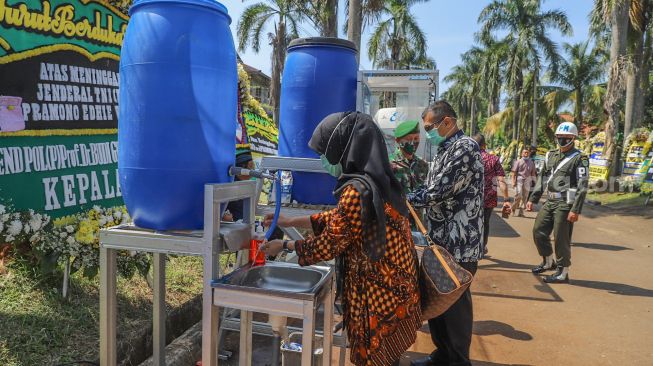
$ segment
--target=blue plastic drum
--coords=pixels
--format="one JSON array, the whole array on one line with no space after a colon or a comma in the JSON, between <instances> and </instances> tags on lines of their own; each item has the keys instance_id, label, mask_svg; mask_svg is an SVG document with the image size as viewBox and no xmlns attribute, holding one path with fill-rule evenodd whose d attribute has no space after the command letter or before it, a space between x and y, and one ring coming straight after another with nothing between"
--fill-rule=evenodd
<instances>
[{"instance_id":1,"label":"blue plastic drum","mask_svg":"<svg viewBox=\"0 0 653 366\"><path fill-rule=\"evenodd\" d=\"M231 182L227 169L235 161L235 139L237 120L237 69L235 49L229 25L231 21L226 8L215 0L136 0L130 10L130 20L122 48L120 66L119 133L119 171L122 194L128 210L137 226L161 230L180 229L201 229L203 225L203 197L205 184Z\"/></svg>"},{"instance_id":2,"label":"blue plastic drum","mask_svg":"<svg viewBox=\"0 0 653 366\"><path fill-rule=\"evenodd\" d=\"M357 52L355 45L350 41L334 38L306 38L293 40L288 48L281 89L279 150L279 156L311 158L318 158L317 154L307 146L315 128L324 117L334 112L355 111L358 66L356 58ZM325 174L311 173L293 173L292 199L305 204L334 204L333 190L336 183L335 179Z\"/></svg>"}]
</instances>

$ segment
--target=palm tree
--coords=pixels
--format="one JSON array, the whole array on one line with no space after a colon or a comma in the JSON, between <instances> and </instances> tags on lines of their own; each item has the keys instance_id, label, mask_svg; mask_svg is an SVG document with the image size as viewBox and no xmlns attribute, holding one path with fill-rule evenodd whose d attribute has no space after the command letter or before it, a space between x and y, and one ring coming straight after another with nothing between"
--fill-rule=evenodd
<instances>
[{"instance_id":1,"label":"palm tree","mask_svg":"<svg viewBox=\"0 0 653 366\"><path fill-rule=\"evenodd\" d=\"M306 19L312 24L322 37L337 37L338 35L337 17L338 13L338 0L295 0L301 12L304 13Z\"/></svg>"},{"instance_id":2,"label":"palm tree","mask_svg":"<svg viewBox=\"0 0 653 366\"><path fill-rule=\"evenodd\" d=\"M596 48L588 51L589 45L589 41L572 45L567 43L563 46L569 58L561 60L559 73L553 76L553 80L559 82L563 87L560 92L568 94L566 99L573 98L574 104L574 119L576 124L580 127L583 122L584 99L592 85L602 79L604 74L604 66L601 48Z\"/></svg>"},{"instance_id":3,"label":"palm tree","mask_svg":"<svg viewBox=\"0 0 653 366\"><path fill-rule=\"evenodd\" d=\"M246 8L237 24L238 50L242 52L251 46L254 52L259 53L261 40L266 24L273 23L274 32L266 34L273 48L272 57L272 83L270 91L275 123L279 123L279 109L281 78L284 66L287 46L290 39L299 37L298 24L304 19L303 6L295 0L266 0L266 2L257 3Z\"/></svg>"},{"instance_id":4,"label":"palm tree","mask_svg":"<svg viewBox=\"0 0 653 366\"><path fill-rule=\"evenodd\" d=\"M375 67L382 69L396 69L405 70L428 69L433 69L436 67L436 63L434 59L425 54L421 55L417 54L414 50L407 50L398 63L393 62L390 58L386 58L379 62Z\"/></svg>"},{"instance_id":5,"label":"palm tree","mask_svg":"<svg viewBox=\"0 0 653 366\"><path fill-rule=\"evenodd\" d=\"M459 118L458 119L459 127L470 132L471 127L468 127L470 123L471 106L470 89L464 79L464 73L460 73L459 70L453 70L444 80L449 81L458 80L451 85L447 91L442 94L442 98L448 101L457 112Z\"/></svg>"},{"instance_id":6,"label":"palm tree","mask_svg":"<svg viewBox=\"0 0 653 366\"><path fill-rule=\"evenodd\" d=\"M626 68L627 73L626 80L626 97L624 127L624 136L628 136L632 130L640 122L637 116L642 113L637 110L637 95L641 95L645 92L642 88L641 81L648 72L645 68L644 47L646 42L647 34L651 26L651 18L653 15L653 0L632 0L629 12L630 28L628 53L630 66ZM648 66L651 63L647 61Z\"/></svg>"},{"instance_id":7,"label":"palm tree","mask_svg":"<svg viewBox=\"0 0 653 366\"><path fill-rule=\"evenodd\" d=\"M488 116L491 116L499 112L499 100L503 82L503 77L502 72L505 66L505 61L508 57L508 44L502 41L498 41L492 37L483 37L477 33L477 39L480 43L479 47L481 51L479 55L481 64L481 90L488 102Z\"/></svg>"},{"instance_id":8,"label":"palm tree","mask_svg":"<svg viewBox=\"0 0 653 366\"><path fill-rule=\"evenodd\" d=\"M540 0L495 0L484 8L477 21L483 25L480 33L482 37L489 37L493 31L507 30L508 34L503 41L507 43L509 49L507 62L506 79L515 110L513 114L513 140L519 140L519 133L520 117L525 114L519 112L522 107L522 100L524 80L524 71L529 70L536 72L534 82L537 82L539 71L542 66L542 56L548 62L548 66L553 74L557 73L558 64L560 59L557 50L557 45L549 38L547 31L551 28L559 30L563 35L570 35L573 31L564 12L558 10L542 11ZM537 130L536 125L532 130ZM537 84L532 87L536 88Z\"/></svg>"},{"instance_id":9,"label":"palm tree","mask_svg":"<svg viewBox=\"0 0 653 366\"><path fill-rule=\"evenodd\" d=\"M638 127L645 118L645 110L646 106L645 102L649 94L650 83L651 61L653 57L653 26L649 26L647 31L644 35L644 52L642 56L642 61L640 83L639 88L640 92L636 93L635 108L633 119L637 124L633 127Z\"/></svg>"},{"instance_id":10,"label":"palm tree","mask_svg":"<svg viewBox=\"0 0 653 366\"><path fill-rule=\"evenodd\" d=\"M604 101L604 108L608 117L605 128L606 140L605 142L604 153L606 157L611 163L611 175L616 175L618 169L616 169L618 156L617 139L617 133L619 130L619 108L618 103L622 99L623 87L622 73L623 67L623 61L626 51L627 34L629 25L629 18L630 0L595 0L595 5L592 14L591 22L594 28L601 28L606 24L610 24L611 34L610 57L610 69L606 94Z\"/></svg>"},{"instance_id":11,"label":"palm tree","mask_svg":"<svg viewBox=\"0 0 653 366\"><path fill-rule=\"evenodd\" d=\"M386 0L346 0L346 11L345 32L347 32L348 39L354 43L359 51L357 58L360 60L361 42L361 37L364 27L373 24L378 18L385 1Z\"/></svg>"},{"instance_id":12,"label":"palm tree","mask_svg":"<svg viewBox=\"0 0 653 366\"><path fill-rule=\"evenodd\" d=\"M427 46L426 35L419 26L414 16L410 11L410 7L418 3L422 3L429 0L386 0L384 5L380 13L389 17L377 25L371 36L368 46L368 55L375 67L382 65L389 69L396 69L405 68L412 60L427 59L426 50Z\"/></svg>"},{"instance_id":13,"label":"palm tree","mask_svg":"<svg viewBox=\"0 0 653 366\"><path fill-rule=\"evenodd\" d=\"M481 59L484 51L476 46L462 55L462 63L454 67L451 73L444 78L444 81L454 83L451 89L445 94L445 98L460 112L462 121L465 125L469 122L469 130L471 134L477 133L477 119L480 87L482 78ZM469 121L466 120L465 116L469 116Z\"/></svg>"}]
</instances>

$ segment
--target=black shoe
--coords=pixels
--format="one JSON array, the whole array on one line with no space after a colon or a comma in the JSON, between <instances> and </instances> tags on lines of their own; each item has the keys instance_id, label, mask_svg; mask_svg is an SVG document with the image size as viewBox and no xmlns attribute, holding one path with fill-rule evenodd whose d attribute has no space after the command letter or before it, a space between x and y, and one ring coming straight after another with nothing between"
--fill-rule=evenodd
<instances>
[{"instance_id":1,"label":"black shoe","mask_svg":"<svg viewBox=\"0 0 653 366\"><path fill-rule=\"evenodd\" d=\"M562 267L558 267L558 271L555 274L544 277L543 281L546 283L569 283L569 277L568 273L565 275L562 274Z\"/></svg>"},{"instance_id":2,"label":"black shoe","mask_svg":"<svg viewBox=\"0 0 653 366\"><path fill-rule=\"evenodd\" d=\"M433 366L437 365L431 356L431 355L425 357L411 361L410 365L413 366Z\"/></svg>"},{"instance_id":3,"label":"black shoe","mask_svg":"<svg viewBox=\"0 0 653 366\"><path fill-rule=\"evenodd\" d=\"M554 259L553 263L549 266L546 266L546 260L544 260L541 264L536 267L532 268L531 270L533 274L538 274L542 273L546 271L553 270L557 268L557 265Z\"/></svg>"}]
</instances>

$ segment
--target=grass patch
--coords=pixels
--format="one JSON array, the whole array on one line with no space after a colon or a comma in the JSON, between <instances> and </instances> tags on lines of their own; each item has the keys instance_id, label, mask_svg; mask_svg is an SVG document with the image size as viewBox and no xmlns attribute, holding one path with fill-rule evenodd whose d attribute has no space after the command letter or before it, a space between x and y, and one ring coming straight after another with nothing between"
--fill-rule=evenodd
<instances>
[{"instance_id":1,"label":"grass patch","mask_svg":"<svg viewBox=\"0 0 653 366\"><path fill-rule=\"evenodd\" d=\"M625 192L623 193L617 192L613 193L590 193L586 196L588 200L597 201L604 205L617 208L630 207L641 206L643 207L646 201L647 197L643 196L638 193L631 193Z\"/></svg>"},{"instance_id":2,"label":"grass patch","mask_svg":"<svg viewBox=\"0 0 653 366\"><path fill-rule=\"evenodd\" d=\"M15 258L7 264L7 273L0 275L0 365L9 366L56 365L62 363L83 360L93 361L99 359L99 278L86 279L79 272L71 276L68 298L64 300L61 295L62 277L44 277L28 263ZM118 278L119 342L131 339L151 324L152 308L152 291L143 277L136 275L132 279ZM166 300L168 312L182 305L202 292L202 259L195 257L170 257L166 267Z\"/></svg>"}]
</instances>

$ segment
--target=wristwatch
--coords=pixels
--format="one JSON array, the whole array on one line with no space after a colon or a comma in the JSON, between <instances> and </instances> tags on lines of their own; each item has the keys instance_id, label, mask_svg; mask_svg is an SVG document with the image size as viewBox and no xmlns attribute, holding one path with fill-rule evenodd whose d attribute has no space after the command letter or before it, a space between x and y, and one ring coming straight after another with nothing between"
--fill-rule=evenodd
<instances>
[{"instance_id":1,"label":"wristwatch","mask_svg":"<svg viewBox=\"0 0 653 366\"><path fill-rule=\"evenodd\" d=\"M284 252L289 253L290 253L294 250L290 250L288 247L288 243L291 241L287 240L284 240L283 243L283 248Z\"/></svg>"}]
</instances>

